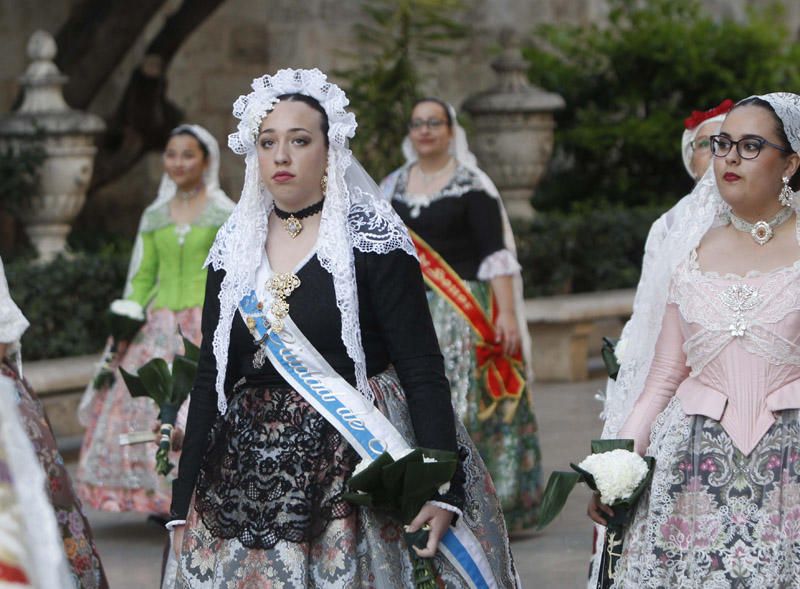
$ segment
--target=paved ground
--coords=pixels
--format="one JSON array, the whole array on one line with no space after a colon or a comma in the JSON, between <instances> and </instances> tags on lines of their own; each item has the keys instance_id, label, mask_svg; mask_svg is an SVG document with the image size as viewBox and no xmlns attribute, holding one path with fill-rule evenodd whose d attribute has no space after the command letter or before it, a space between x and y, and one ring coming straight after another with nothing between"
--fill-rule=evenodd
<instances>
[{"instance_id":1,"label":"paved ground","mask_svg":"<svg viewBox=\"0 0 800 589\"><path fill-rule=\"evenodd\" d=\"M584 512L590 493L580 486L574 493L561 516L544 531L515 539L512 548L524 586L529 589L571 589L584 587L591 542L592 527ZM604 384L600 380L575 384L541 385L536 390L536 407L546 477L551 470L568 467L568 462L583 458L588 453L590 440L599 434L600 426L597 416L600 406L593 394ZM93 527L98 547L109 577L111 589L154 589L158 586L160 561L165 536L163 531L139 515L109 514L89 510L88 515Z\"/></svg>"}]
</instances>

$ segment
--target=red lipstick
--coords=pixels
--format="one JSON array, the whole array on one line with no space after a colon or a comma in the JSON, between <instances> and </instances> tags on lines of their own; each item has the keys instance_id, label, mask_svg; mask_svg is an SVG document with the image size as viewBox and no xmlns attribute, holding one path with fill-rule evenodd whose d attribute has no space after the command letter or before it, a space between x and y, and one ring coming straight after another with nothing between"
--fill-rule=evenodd
<instances>
[{"instance_id":1,"label":"red lipstick","mask_svg":"<svg viewBox=\"0 0 800 589\"><path fill-rule=\"evenodd\" d=\"M723 175L723 179L728 182L733 182L737 181L741 179L741 177L736 174L731 172L728 172Z\"/></svg>"}]
</instances>

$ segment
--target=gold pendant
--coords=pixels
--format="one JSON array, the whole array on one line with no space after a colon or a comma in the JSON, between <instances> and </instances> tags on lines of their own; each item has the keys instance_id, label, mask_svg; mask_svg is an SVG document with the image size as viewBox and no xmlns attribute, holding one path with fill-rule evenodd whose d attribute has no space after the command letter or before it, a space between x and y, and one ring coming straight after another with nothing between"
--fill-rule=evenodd
<instances>
[{"instance_id":1,"label":"gold pendant","mask_svg":"<svg viewBox=\"0 0 800 589\"><path fill-rule=\"evenodd\" d=\"M297 237L303 229L302 222L291 214L287 219L283 219L282 222L287 232L293 239Z\"/></svg>"}]
</instances>

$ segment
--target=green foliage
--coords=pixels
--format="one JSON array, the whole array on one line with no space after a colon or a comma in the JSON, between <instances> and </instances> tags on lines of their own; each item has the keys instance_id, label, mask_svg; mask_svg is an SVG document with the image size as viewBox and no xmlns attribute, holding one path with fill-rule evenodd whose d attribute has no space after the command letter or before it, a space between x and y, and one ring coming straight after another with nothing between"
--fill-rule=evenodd
<instances>
[{"instance_id":1,"label":"green foliage","mask_svg":"<svg viewBox=\"0 0 800 589\"><path fill-rule=\"evenodd\" d=\"M663 212L663 207L655 206L627 207L623 205L613 205L595 209L584 205L569 213L557 211L539 213L532 222L515 226L519 260L522 267L526 296L530 297L635 287L638 281L646 238L651 225Z\"/></svg>"},{"instance_id":2,"label":"green foliage","mask_svg":"<svg viewBox=\"0 0 800 589\"><path fill-rule=\"evenodd\" d=\"M746 22L719 19L702 11L698 0L608 0L611 8L608 25L547 25L536 29L538 42L524 51L531 64L528 77L535 83L564 96L568 108L557 115L556 156L533 201L538 210L570 210L577 202L637 205L672 204L692 187L683 170L680 155L680 141L684 119L693 111L711 108L726 98L739 99L755 94L780 90L796 91L800 85L800 45L793 43L782 19L785 10L778 3L759 12L751 10Z\"/></svg>"},{"instance_id":3,"label":"green foliage","mask_svg":"<svg viewBox=\"0 0 800 589\"><path fill-rule=\"evenodd\" d=\"M355 154L370 174L379 180L403 162L400 145L407 132L407 123L414 100L420 96L419 64L429 63L444 55L452 53L453 43L465 37L467 29L451 17L462 9L462 0L365 0L362 5L368 21L355 26L357 43L362 52L352 56L355 64L352 68L338 71L336 75L342 78L359 125L352 147Z\"/></svg>"},{"instance_id":4,"label":"green foliage","mask_svg":"<svg viewBox=\"0 0 800 589\"><path fill-rule=\"evenodd\" d=\"M30 196L37 188L39 180L39 171L45 157L44 149L39 146L32 145L17 149L6 147L0 151L0 207L13 215L18 215Z\"/></svg>"},{"instance_id":5,"label":"green foliage","mask_svg":"<svg viewBox=\"0 0 800 589\"><path fill-rule=\"evenodd\" d=\"M22 339L24 360L32 360L95 353L102 348L108 334L106 312L111 301L120 297L125 281L130 252L110 248L96 253L80 253L71 258L60 257L46 265L33 264L30 260L17 258L6 264L6 272L12 297L32 324Z\"/></svg>"}]
</instances>

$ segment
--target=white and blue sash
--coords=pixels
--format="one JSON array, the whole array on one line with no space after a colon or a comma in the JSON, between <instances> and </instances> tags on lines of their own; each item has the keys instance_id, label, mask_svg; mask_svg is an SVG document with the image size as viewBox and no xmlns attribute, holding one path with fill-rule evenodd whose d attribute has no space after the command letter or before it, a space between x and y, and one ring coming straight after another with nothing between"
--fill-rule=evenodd
<instances>
[{"instance_id":1,"label":"white and blue sash","mask_svg":"<svg viewBox=\"0 0 800 589\"><path fill-rule=\"evenodd\" d=\"M287 315L284 319L284 326L280 333L270 330L268 320L258 308L258 298L254 290L240 301L240 311L246 323L251 326L254 337L277 372L346 439L365 461L372 461L386 451L396 460L411 451L411 447L394 426L376 407L334 370ZM497 589L498 585L494 577L491 567L482 547L461 517L455 526L451 526L440 542L439 548L472 589Z\"/></svg>"}]
</instances>

